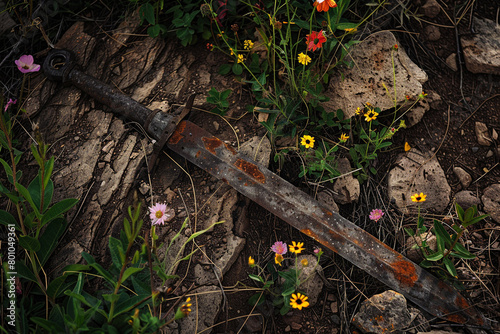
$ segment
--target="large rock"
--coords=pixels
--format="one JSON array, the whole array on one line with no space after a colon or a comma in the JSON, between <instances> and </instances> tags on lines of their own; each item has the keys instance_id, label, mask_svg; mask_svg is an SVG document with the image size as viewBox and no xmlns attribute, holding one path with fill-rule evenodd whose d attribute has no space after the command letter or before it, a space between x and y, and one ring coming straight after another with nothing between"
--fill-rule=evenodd
<instances>
[{"instance_id":1,"label":"large rock","mask_svg":"<svg viewBox=\"0 0 500 334\"><path fill-rule=\"evenodd\" d=\"M461 35L461 42L465 63L468 70L473 73L484 73L500 75L500 26L493 21L485 18L480 18L474 17L474 27L477 33L471 34L467 34Z\"/></svg>"},{"instance_id":2,"label":"large rock","mask_svg":"<svg viewBox=\"0 0 500 334\"><path fill-rule=\"evenodd\" d=\"M488 214L498 223L500 223L500 183L498 184L494 184L486 188L482 197L482 201L484 205L484 211Z\"/></svg>"},{"instance_id":3,"label":"large rock","mask_svg":"<svg viewBox=\"0 0 500 334\"><path fill-rule=\"evenodd\" d=\"M424 209L433 209L441 213L446 208L449 202L451 193L451 189L446 179L445 174L437 159L429 154L424 154L415 149L411 149L410 151L400 154L396 162L396 167L389 172L388 181L388 194L390 199L395 201L396 206L407 215L410 211L409 208L416 208L418 204L411 201L411 196L416 193L423 193L427 196L425 202L418 203Z\"/></svg>"},{"instance_id":4,"label":"large rock","mask_svg":"<svg viewBox=\"0 0 500 334\"><path fill-rule=\"evenodd\" d=\"M410 313L407 308L407 303L405 297L401 294L392 290L388 290L381 294L376 295L363 302L358 313L356 313L352 320L354 324L364 332L369 333L384 333L395 332L407 328L411 321Z\"/></svg>"},{"instance_id":5,"label":"large rock","mask_svg":"<svg viewBox=\"0 0 500 334\"><path fill-rule=\"evenodd\" d=\"M359 44L352 47L346 61L353 60L354 68L343 68L333 76L328 89L325 94L331 100L323 103L326 110L332 112L340 108L348 118L354 115L356 108L361 107L367 102L383 110L393 108L395 104L405 104L406 96L417 97L422 91L422 84L427 81L427 74L411 61L402 48L392 52L392 47L398 43L394 35L386 30L371 35ZM391 56L394 56L394 69ZM392 86L395 81L396 87ZM393 95L396 90L396 96Z\"/></svg>"}]
</instances>

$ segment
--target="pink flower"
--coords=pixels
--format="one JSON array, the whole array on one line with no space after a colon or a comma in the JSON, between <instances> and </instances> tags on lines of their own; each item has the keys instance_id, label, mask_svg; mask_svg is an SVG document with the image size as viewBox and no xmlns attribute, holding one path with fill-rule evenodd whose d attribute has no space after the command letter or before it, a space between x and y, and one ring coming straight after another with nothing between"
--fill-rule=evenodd
<instances>
[{"instance_id":1,"label":"pink flower","mask_svg":"<svg viewBox=\"0 0 500 334\"><path fill-rule=\"evenodd\" d=\"M384 214L384 212L380 209L373 209L368 217L372 220L376 222L381 219Z\"/></svg>"},{"instance_id":2,"label":"pink flower","mask_svg":"<svg viewBox=\"0 0 500 334\"><path fill-rule=\"evenodd\" d=\"M17 99L15 100L9 99L9 100L6 105L5 108L4 112L5 110L5 113L11 104L15 104L17 103Z\"/></svg>"},{"instance_id":3,"label":"pink flower","mask_svg":"<svg viewBox=\"0 0 500 334\"><path fill-rule=\"evenodd\" d=\"M36 72L40 70L40 65L36 64L34 64L34 59L32 55L23 55L17 60L15 60L15 64L17 65L19 70L23 73L25 73Z\"/></svg>"},{"instance_id":4,"label":"pink flower","mask_svg":"<svg viewBox=\"0 0 500 334\"><path fill-rule=\"evenodd\" d=\"M152 225L163 225L167 222L171 220L175 215L174 210L171 208L167 210L167 205L163 203L156 203L155 205L149 208L150 212L150 218L152 222Z\"/></svg>"},{"instance_id":5,"label":"pink flower","mask_svg":"<svg viewBox=\"0 0 500 334\"><path fill-rule=\"evenodd\" d=\"M286 254L287 252L287 244L283 242L279 241L276 241L271 248L271 250L277 254L282 255Z\"/></svg>"}]
</instances>

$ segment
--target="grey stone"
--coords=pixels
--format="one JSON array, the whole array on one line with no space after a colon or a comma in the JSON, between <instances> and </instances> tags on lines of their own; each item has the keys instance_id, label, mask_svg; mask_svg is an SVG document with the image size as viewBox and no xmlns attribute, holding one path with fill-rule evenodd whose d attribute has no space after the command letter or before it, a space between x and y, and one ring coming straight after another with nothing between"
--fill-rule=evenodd
<instances>
[{"instance_id":1,"label":"grey stone","mask_svg":"<svg viewBox=\"0 0 500 334\"><path fill-rule=\"evenodd\" d=\"M476 197L472 191L468 191L464 190L459 192L455 194L455 200L464 210L475 205L477 206L482 203L481 202L480 200L477 196Z\"/></svg>"},{"instance_id":2,"label":"grey stone","mask_svg":"<svg viewBox=\"0 0 500 334\"><path fill-rule=\"evenodd\" d=\"M331 210L335 212L339 212L339 210L338 206L335 202L333 196L330 192L326 191L322 191L317 194L317 200L321 203L329 207L330 209Z\"/></svg>"},{"instance_id":3,"label":"grey stone","mask_svg":"<svg viewBox=\"0 0 500 334\"><path fill-rule=\"evenodd\" d=\"M198 333L206 330L213 325L219 311L222 298L222 294L219 287L215 286L203 286L196 289L191 297L190 296L192 305L191 308L192 312L189 316L178 321L181 334L187 334Z\"/></svg>"},{"instance_id":4,"label":"grey stone","mask_svg":"<svg viewBox=\"0 0 500 334\"><path fill-rule=\"evenodd\" d=\"M481 122L475 122L475 131L477 138L479 144L483 146L489 146L492 142L492 140L487 128L486 124L485 124Z\"/></svg>"},{"instance_id":5,"label":"grey stone","mask_svg":"<svg viewBox=\"0 0 500 334\"><path fill-rule=\"evenodd\" d=\"M477 33L473 34L467 34L461 35L461 43L463 51L465 64L468 70L473 73L489 73L497 75L500 75L500 26L493 21L485 18L474 17L474 27Z\"/></svg>"},{"instance_id":6,"label":"grey stone","mask_svg":"<svg viewBox=\"0 0 500 334\"><path fill-rule=\"evenodd\" d=\"M242 144L239 151L242 154L246 157L253 160L266 167L270 167L269 166L271 151L271 144L269 140L266 136L262 137L254 136L249 140Z\"/></svg>"},{"instance_id":7,"label":"grey stone","mask_svg":"<svg viewBox=\"0 0 500 334\"><path fill-rule=\"evenodd\" d=\"M343 110L346 118L352 117L355 113L356 108L361 107L367 102L383 110L393 108L395 104L403 105L406 100L406 95L417 96L422 92L422 84L427 81L427 74L409 59L402 47L396 52L392 51L392 46L399 43L391 32L383 31L371 35L359 44L352 47L346 61L352 60L354 64L353 69L345 68L339 69L333 76L325 95L331 100L323 103L325 110L333 112L339 109ZM394 58L394 68L393 67L391 54ZM392 86L395 80L396 89ZM397 91L397 97L392 93ZM394 69L396 74L396 78L394 79Z\"/></svg>"},{"instance_id":8,"label":"grey stone","mask_svg":"<svg viewBox=\"0 0 500 334\"><path fill-rule=\"evenodd\" d=\"M410 151L400 154L396 161L397 166L389 172L388 181L388 194L390 199L394 199L397 207L405 214L409 214L411 209L416 209L418 204L424 209L433 209L441 213L448 205L451 193L451 188L448 183L444 173L437 159L429 153L424 154L415 149L411 149ZM416 193L423 193L427 196L425 202L417 203L412 202L411 196Z\"/></svg>"},{"instance_id":9,"label":"grey stone","mask_svg":"<svg viewBox=\"0 0 500 334\"><path fill-rule=\"evenodd\" d=\"M488 214L498 223L500 223L500 183L494 184L486 188L481 199L483 203L484 207L484 211Z\"/></svg>"},{"instance_id":10,"label":"grey stone","mask_svg":"<svg viewBox=\"0 0 500 334\"><path fill-rule=\"evenodd\" d=\"M308 297L308 301L311 307L315 305L317 302L319 294L322 292L324 283L318 273L322 272L322 268L318 261L316 256L310 255L302 255L297 258L297 264L296 269L300 271L299 279L302 282L299 287L299 291L304 293ZM308 266L303 266L302 261L305 260L308 262Z\"/></svg>"},{"instance_id":11,"label":"grey stone","mask_svg":"<svg viewBox=\"0 0 500 334\"><path fill-rule=\"evenodd\" d=\"M432 41L436 41L440 39L441 38L441 34L439 29L437 26L431 25L429 25L424 28L424 32L427 38L427 40Z\"/></svg>"},{"instance_id":12,"label":"grey stone","mask_svg":"<svg viewBox=\"0 0 500 334\"><path fill-rule=\"evenodd\" d=\"M461 182L463 188L465 189L469 187L472 181L472 178L470 174L466 172L463 168L459 167L455 167L454 166L453 171L460 181L460 184Z\"/></svg>"},{"instance_id":13,"label":"grey stone","mask_svg":"<svg viewBox=\"0 0 500 334\"><path fill-rule=\"evenodd\" d=\"M352 320L355 326L356 326L365 332L378 333L385 333L397 331L407 328L411 321L411 317L407 308L407 303L405 297L401 294L392 290L388 290L381 294L376 295L363 302L358 313L356 313Z\"/></svg>"},{"instance_id":14,"label":"grey stone","mask_svg":"<svg viewBox=\"0 0 500 334\"><path fill-rule=\"evenodd\" d=\"M351 170L351 168L349 160L345 158L338 159L338 168L339 172L346 175L340 177L335 181L333 189L334 191L334 202L341 204L346 204L358 201L360 193L360 186L359 181L352 176L352 174L348 174Z\"/></svg>"},{"instance_id":15,"label":"grey stone","mask_svg":"<svg viewBox=\"0 0 500 334\"><path fill-rule=\"evenodd\" d=\"M452 53L445 59L446 63L450 68L451 69L456 72L457 70L458 72L457 57L456 53Z\"/></svg>"},{"instance_id":16,"label":"grey stone","mask_svg":"<svg viewBox=\"0 0 500 334\"><path fill-rule=\"evenodd\" d=\"M439 4L436 0L427 0L425 4L422 7L422 9L424 13L424 15L430 18L435 18L440 12L441 8Z\"/></svg>"}]
</instances>

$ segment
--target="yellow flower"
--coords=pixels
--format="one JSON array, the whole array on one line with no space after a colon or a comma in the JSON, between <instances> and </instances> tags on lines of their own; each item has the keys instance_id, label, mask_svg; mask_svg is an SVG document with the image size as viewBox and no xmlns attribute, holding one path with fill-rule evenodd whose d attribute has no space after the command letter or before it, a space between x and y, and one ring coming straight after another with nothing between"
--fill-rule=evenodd
<instances>
[{"instance_id":1,"label":"yellow flower","mask_svg":"<svg viewBox=\"0 0 500 334\"><path fill-rule=\"evenodd\" d=\"M244 43L244 49L252 50L251 49L253 48L254 44L251 40L245 40Z\"/></svg>"},{"instance_id":2,"label":"yellow flower","mask_svg":"<svg viewBox=\"0 0 500 334\"><path fill-rule=\"evenodd\" d=\"M348 138L349 140L349 136L344 133L342 133L340 138L340 142L346 142L347 140Z\"/></svg>"},{"instance_id":3,"label":"yellow flower","mask_svg":"<svg viewBox=\"0 0 500 334\"><path fill-rule=\"evenodd\" d=\"M308 260L305 258L301 260L301 263L303 267L307 267L308 265Z\"/></svg>"},{"instance_id":4,"label":"yellow flower","mask_svg":"<svg viewBox=\"0 0 500 334\"><path fill-rule=\"evenodd\" d=\"M289 245L289 250L291 253L295 253L298 254L302 252L305 248L303 248L304 244L303 242L299 242L297 243L294 241L292 241L292 245Z\"/></svg>"},{"instance_id":5,"label":"yellow flower","mask_svg":"<svg viewBox=\"0 0 500 334\"><path fill-rule=\"evenodd\" d=\"M360 107L358 107L355 112L356 115L358 115L362 114L362 109L361 111Z\"/></svg>"},{"instance_id":6,"label":"yellow flower","mask_svg":"<svg viewBox=\"0 0 500 334\"><path fill-rule=\"evenodd\" d=\"M312 148L314 147L314 143L315 141L314 137L307 135L303 135L305 136L301 137L301 145L305 147L306 148Z\"/></svg>"},{"instance_id":7,"label":"yellow flower","mask_svg":"<svg viewBox=\"0 0 500 334\"><path fill-rule=\"evenodd\" d=\"M353 33L357 31L357 28L347 28L343 30L349 33L353 32L351 33Z\"/></svg>"},{"instance_id":8,"label":"yellow flower","mask_svg":"<svg viewBox=\"0 0 500 334\"><path fill-rule=\"evenodd\" d=\"M411 148L411 147L408 142L405 142L404 148L405 152L409 151Z\"/></svg>"},{"instance_id":9,"label":"yellow flower","mask_svg":"<svg viewBox=\"0 0 500 334\"><path fill-rule=\"evenodd\" d=\"M375 120L379 114L372 109L371 109L366 113L364 114L365 118L365 121L370 122L373 120Z\"/></svg>"},{"instance_id":10,"label":"yellow flower","mask_svg":"<svg viewBox=\"0 0 500 334\"><path fill-rule=\"evenodd\" d=\"M411 196L411 200L414 202L424 202L426 199L426 195L421 192L420 194L417 193Z\"/></svg>"},{"instance_id":11,"label":"yellow flower","mask_svg":"<svg viewBox=\"0 0 500 334\"><path fill-rule=\"evenodd\" d=\"M190 314L192 305L193 304L189 303L191 299L189 298L187 298L185 303L182 304L177 310L174 317L175 320L178 320L188 316Z\"/></svg>"},{"instance_id":12,"label":"yellow flower","mask_svg":"<svg viewBox=\"0 0 500 334\"><path fill-rule=\"evenodd\" d=\"M238 55L237 63L242 63L247 59L241 54Z\"/></svg>"},{"instance_id":13,"label":"yellow flower","mask_svg":"<svg viewBox=\"0 0 500 334\"><path fill-rule=\"evenodd\" d=\"M231 47L230 49L230 54L231 56L234 55L233 49Z\"/></svg>"},{"instance_id":14,"label":"yellow flower","mask_svg":"<svg viewBox=\"0 0 500 334\"><path fill-rule=\"evenodd\" d=\"M292 294L292 297L290 301L290 306L291 304L292 308L298 308L300 311L303 307L307 307L309 306L309 302L307 301L308 297L302 294L298 293L296 294Z\"/></svg>"},{"instance_id":15,"label":"yellow flower","mask_svg":"<svg viewBox=\"0 0 500 334\"><path fill-rule=\"evenodd\" d=\"M281 262L282 263L284 259L282 255L277 253L275 255L275 263L281 266Z\"/></svg>"},{"instance_id":16,"label":"yellow flower","mask_svg":"<svg viewBox=\"0 0 500 334\"><path fill-rule=\"evenodd\" d=\"M298 60L300 64L306 65L311 62L311 58L307 55L301 52L298 56Z\"/></svg>"},{"instance_id":17,"label":"yellow flower","mask_svg":"<svg viewBox=\"0 0 500 334\"><path fill-rule=\"evenodd\" d=\"M250 256L248 260L248 264L250 267L254 267L255 265L255 260Z\"/></svg>"},{"instance_id":18,"label":"yellow flower","mask_svg":"<svg viewBox=\"0 0 500 334\"><path fill-rule=\"evenodd\" d=\"M426 93L422 91L422 92L423 93L419 94L419 98L422 99L423 99L429 94L426 94Z\"/></svg>"}]
</instances>

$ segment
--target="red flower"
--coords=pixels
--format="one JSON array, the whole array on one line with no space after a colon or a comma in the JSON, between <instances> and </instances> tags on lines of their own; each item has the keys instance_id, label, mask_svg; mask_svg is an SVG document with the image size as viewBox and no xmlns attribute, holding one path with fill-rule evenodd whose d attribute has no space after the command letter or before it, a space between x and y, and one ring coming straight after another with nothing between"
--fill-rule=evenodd
<instances>
[{"instance_id":1,"label":"red flower","mask_svg":"<svg viewBox=\"0 0 500 334\"><path fill-rule=\"evenodd\" d=\"M307 35L307 39L306 42L308 44L307 48L308 50L315 51L316 49L321 48L323 43L326 42L326 38L323 33L322 31L318 32L313 32L310 33L312 34Z\"/></svg>"},{"instance_id":2,"label":"red flower","mask_svg":"<svg viewBox=\"0 0 500 334\"><path fill-rule=\"evenodd\" d=\"M316 0L313 4L319 12L323 11L326 12L330 9L328 8L334 8L338 6L334 0Z\"/></svg>"}]
</instances>

